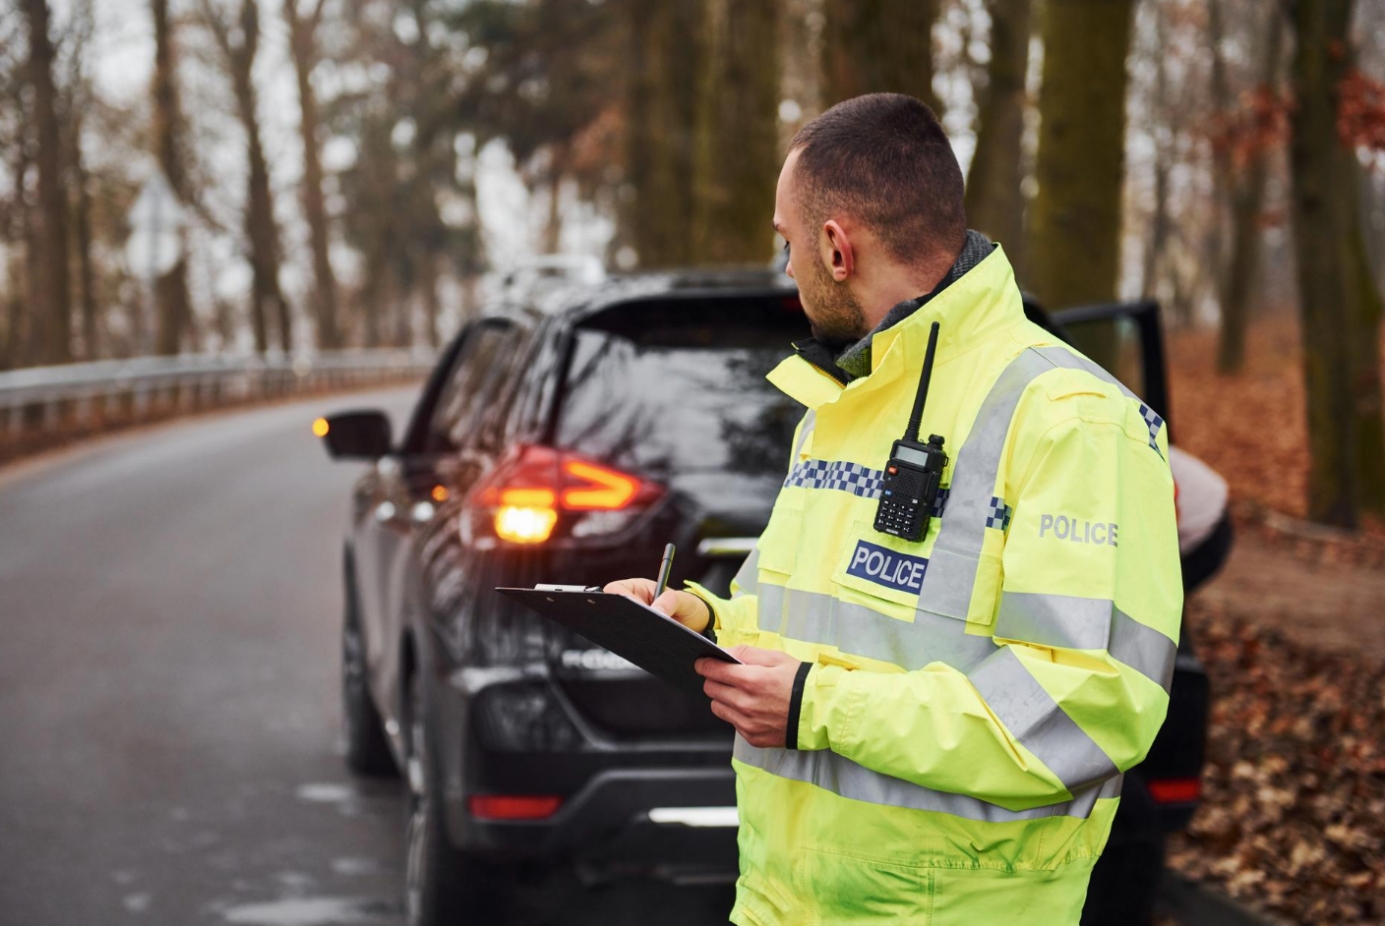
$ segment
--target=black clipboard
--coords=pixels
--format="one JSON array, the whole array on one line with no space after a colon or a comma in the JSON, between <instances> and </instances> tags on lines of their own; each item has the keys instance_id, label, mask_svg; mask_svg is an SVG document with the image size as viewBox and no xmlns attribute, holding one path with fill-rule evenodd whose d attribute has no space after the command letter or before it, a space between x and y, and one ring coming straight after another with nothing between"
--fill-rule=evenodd
<instances>
[{"instance_id":1,"label":"black clipboard","mask_svg":"<svg viewBox=\"0 0 1385 926\"><path fill-rule=\"evenodd\" d=\"M694 669L694 660L704 657L716 658L729 663L741 664L739 660L704 636L659 611L623 595L600 592L497 587L496 591L531 608L545 617L571 630L586 639L624 658L686 693L705 699L704 680Z\"/></svg>"}]
</instances>

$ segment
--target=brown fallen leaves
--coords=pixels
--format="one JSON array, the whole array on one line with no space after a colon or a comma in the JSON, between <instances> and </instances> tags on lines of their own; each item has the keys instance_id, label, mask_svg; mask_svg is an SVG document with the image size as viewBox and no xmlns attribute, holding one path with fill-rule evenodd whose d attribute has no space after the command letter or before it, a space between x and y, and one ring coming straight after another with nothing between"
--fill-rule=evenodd
<instances>
[{"instance_id":1,"label":"brown fallen leaves","mask_svg":"<svg viewBox=\"0 0 1385 926\"><path fill-rule=\"evenodd\" d=\"M1385 924L1385 683L1385 667L1347 656L1319 653L1295 644L1273 631L1192 600L1188 623L1211 679L1213 698L1203 805L1187 833L1173 838L1169 864L1192 878L1217 883L1231 895L1304 924Z\"/></svg>"}]
</instances>

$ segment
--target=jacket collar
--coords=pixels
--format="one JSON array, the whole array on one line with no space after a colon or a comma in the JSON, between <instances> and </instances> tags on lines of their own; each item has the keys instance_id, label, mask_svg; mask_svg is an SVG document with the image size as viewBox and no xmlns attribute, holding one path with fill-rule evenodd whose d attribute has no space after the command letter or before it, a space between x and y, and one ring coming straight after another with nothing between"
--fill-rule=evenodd
<instances>
[{"instance_id":1,"label":"jacket collar","mask_svg":"<svg viewBox=\"0 0 1385 926\"><path fill-rule=\"evenodd\" d=\"M780 363L767 377L779 390L812 409L834 401L847 391L862 393L886 387L907 374L916 377L921 369L931 324L937 320L940 329L935 366L940 366L965 353L995 334L1024 321L1023 306L1011 266L999 244L993 251L968 272L899 323L876 333L872 342L870 375L846 382L825 350L818 352L811 343L800 342L794 346L798 352Z\"/></svg>"}]
</instances>

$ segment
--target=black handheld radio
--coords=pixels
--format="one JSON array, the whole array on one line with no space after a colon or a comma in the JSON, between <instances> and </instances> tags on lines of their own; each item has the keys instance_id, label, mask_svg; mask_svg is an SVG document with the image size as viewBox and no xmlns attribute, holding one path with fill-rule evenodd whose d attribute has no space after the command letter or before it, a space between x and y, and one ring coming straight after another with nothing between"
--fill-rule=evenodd
<instances>
[{"instance_id":1,"label":"black handheld radio","mask_svg":"<svg viewBox=\"0 0 1385 926\"><path fill-rule=\"evenodd\" d=\"M882 479L882 492L874 523L875 530L910 541L918 541L926 534L947 460L943 447L944 437L931 435L927 444L919 443L919 428L931 376L940 325L935 321L931 326L927 350L916 397L904 438L895 442Z\"/></svg>"}]
</instances>

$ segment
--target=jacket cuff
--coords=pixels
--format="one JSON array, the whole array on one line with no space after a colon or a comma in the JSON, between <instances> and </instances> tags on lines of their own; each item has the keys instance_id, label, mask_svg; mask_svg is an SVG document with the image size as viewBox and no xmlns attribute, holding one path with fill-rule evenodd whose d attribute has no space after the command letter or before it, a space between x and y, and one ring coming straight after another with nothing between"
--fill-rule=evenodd
<instances>
[{"instance_id":1,"label":"jacket cuff","mask_svg":"<svg viewBox=\"0 0 1385 926\"><path fill-rule=\"evenodd\" d=\"M719 598L695 582L687 579L684 590L702 600L709 610L709 621L702 634L715 643L717 641L716 632L719 621L718 610Z\"/></svg>"},{"instance_id":2,"label":"jacket cuff","mask_svg":"<svg viewBox=\"0 0 1385 926\"><path fill-rule=\"evenodd\" d=\"M805 660L800 665L796 673L792 687L786 725L786 749L798 749L798 737L804 692L807 678L814 664Z\"/></svg>"},{"instance_id":3,"label":"jacket cuff","mask_svg":"<svg viewBox=\"0 0 1385 926\"><path fill-rule=\"evenodd\" d=\"M802 673L802 693L797 692L799 708L795 747L800 750L834 749L844 731L844 716L851 700L841 684L853 673L841 666L814 662L811 673Z\"/></svg>"}]
</instances>

